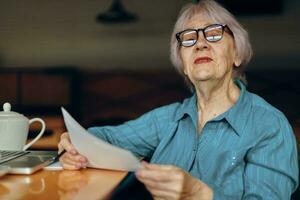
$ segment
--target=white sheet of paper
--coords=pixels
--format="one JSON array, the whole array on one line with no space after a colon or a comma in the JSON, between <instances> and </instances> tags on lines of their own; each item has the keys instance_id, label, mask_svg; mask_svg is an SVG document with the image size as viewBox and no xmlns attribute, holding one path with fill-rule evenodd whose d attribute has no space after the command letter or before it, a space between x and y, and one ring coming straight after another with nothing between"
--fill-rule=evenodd
<instances>
[{"instance_id":1,"label":"white sheet of paper","mask_svg":"<svg viewBox=\"0 0 300 200\"><path fill-rule=\"evenodd\" d=\"M61 108L63 115L65 124L70 136L71 141L74 146L79 153L84 156L88 159L88 167L96 168L117 170L126 171L134 171L142 167L139 161L131 152L121 148L112 145L91 134L86 130L75 120L73 118L64 108Z\"/></svg>"}]
</instances>

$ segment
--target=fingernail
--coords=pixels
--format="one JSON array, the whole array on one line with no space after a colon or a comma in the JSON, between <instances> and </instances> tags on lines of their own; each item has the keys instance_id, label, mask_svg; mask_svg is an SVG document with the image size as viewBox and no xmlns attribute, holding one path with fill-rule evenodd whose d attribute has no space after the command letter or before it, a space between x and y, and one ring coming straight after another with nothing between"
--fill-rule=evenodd
<instances>
[{"instance_id":1,"label":"fingernail","mask_svg":"<svg viewBox=\"0 0 300 200\"><path fill-rule=\"evenodd\" d=\"M144 161L141 161L142 166L143 165L147 165L149 163L147 162L143 160Z\"/></svg>"},{"instance_id":2,"label":"fingernail","mask_svg":"<svg viewBox=\"0 0 300 200\"><path fill-rule=\"evenodd\" d=\"M82 164L81 163L77 163L76 166L80 168L82 167Z\"/></svg>"},{"instance_id":3,"label":"fingernail","mask_svg":"<svg viewBox=\"0 0 300 200\"><path fill-rule=\"evenodd\" d=\"M80 158L81 163L82 162L86 162L86 159L84 158Z\"/></svg>"},{"instance_id":4,"label":"fingernail","mask_svg":"<svg viewBox=\"0 0 300 200\"><path fill-rule=\"evenodd\" d=\"M135 175L138 176L142 175L141 174L141 172L139 171L135 171Z\"/></svg>"}]
</instances>

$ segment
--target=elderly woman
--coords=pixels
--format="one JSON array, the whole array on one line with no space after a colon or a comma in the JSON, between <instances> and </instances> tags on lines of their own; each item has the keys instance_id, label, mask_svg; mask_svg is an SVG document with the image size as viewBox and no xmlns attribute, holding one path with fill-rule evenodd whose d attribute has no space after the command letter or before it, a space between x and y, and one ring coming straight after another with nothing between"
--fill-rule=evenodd
<instances>
[{"instance_id":1,"label":"elderly woman","mask_svg":"<svg viewBox=\"0 0 300 200\"><path fill-rule=\"evenodd\" d=\"M155 109L135 120L130 121L118 126L90 127L89 132L112 144L129 150L139 156L152 158L150 163L143 162L144 169L136 171L137 178L144 183L155 199L261 199L284 200L289 199L298 184L298 172L296 142L291 128L285 116L278 110L256 95L247 91L245 85L241 80L244 68L251 58L252 52L247 33L232 15L228 11L212 0L203 0L198 3L189 5L184 8L177 21L171 41L171 59L174 65L183 76L194 95L180 103L175 103ZM59 149L68 151L59 159L65 169L78 169L86 166L88 161L76 151L70 142L68 133L64 133L59 144Z\"/></svg>"}]
</instances>

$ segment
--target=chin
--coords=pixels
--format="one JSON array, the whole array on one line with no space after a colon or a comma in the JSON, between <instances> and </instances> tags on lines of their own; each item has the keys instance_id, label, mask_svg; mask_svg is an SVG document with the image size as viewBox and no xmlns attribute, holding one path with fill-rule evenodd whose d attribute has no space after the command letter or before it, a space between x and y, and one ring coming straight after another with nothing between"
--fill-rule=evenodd
<instances>
[{"instance_id":1,"label":"chin","mask_svg":"<svg viewBox=\"0 0 300 200\"><path fill-rule=\"evenodd\" d=\"M199 72L199 71L193 76L194 78L194 80L199 81L205 81L209 80L213 78L213 74L212 74L207 71L203 71Z\"/></svg>"}]
</instances>

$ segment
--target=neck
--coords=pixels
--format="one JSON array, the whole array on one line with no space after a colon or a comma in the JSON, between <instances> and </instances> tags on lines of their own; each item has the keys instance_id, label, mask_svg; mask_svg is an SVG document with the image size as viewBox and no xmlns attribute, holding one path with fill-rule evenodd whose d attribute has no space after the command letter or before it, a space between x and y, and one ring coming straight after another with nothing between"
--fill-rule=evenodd
<instances>
[{"instance_id":1,"label":"neck","mask_svg":"<svg viewBox=\"0 0 300 200\"><path fill-rule=\"evenodd\" d=\"M233 82L232 78L228 78L228 79L212 81L207 82L207 81L200 82L195 85L196 92L197 96L197 102L199 117L199 128L202 128L206 122L221 114L225 112L232 106L233 106L238 99L240 92L238 87Z\"/></svg>"}]
</instances>

